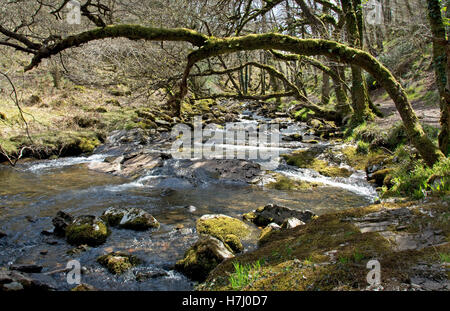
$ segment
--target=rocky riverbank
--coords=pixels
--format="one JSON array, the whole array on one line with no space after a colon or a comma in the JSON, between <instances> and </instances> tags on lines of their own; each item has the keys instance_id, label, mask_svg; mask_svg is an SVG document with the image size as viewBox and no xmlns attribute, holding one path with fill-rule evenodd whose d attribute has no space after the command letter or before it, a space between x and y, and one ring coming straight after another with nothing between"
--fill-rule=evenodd
<instances>
[{"instance_id":1,"label":"rocky riverbank","mask_svg":"<svg viewBox=\"0 0 450 311\"><path fill-rule=\"evenodd\" d=\"M210 273L206 281L198 286L197 290L450 290L449 280L450 272L449 258L450 244L449 207L448 202L437 200L422 201L388 202L315 217L309 223L300 223L292 228L282 226L272 231L269 238L256 250L231 259L227 258ZM367 281L367 275L370 270L365 266L369 260L378 260L381 268L381 283L372 287ZM267 228L261 231L262 237ZM272 223L267 226L275 227Z\"/></svg>"}]
</instances>

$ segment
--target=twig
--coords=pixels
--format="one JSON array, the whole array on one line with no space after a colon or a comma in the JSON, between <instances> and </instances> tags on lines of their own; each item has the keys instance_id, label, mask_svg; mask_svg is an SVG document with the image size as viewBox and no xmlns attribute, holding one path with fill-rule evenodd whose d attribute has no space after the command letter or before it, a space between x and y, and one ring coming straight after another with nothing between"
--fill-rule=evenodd
<instances>
[{"instance_id":1,"label":"twig","mask_svg":"<svg viewBox=\"0 0 450 311\"><path fill-rule=\"evenodd\" d=\"M16 89L14 84L7 74L0 71L0 74L4 76L8 81L12 88L14 96L14 99L11 95L11 98L17 107L19 111L19 113L25 125L25 129L28 137L31 143L33 143L33 141L30 135L29 130L28 124L23 114L23 111L19 103L19 102Z\"/></svg>"}]
</instances>

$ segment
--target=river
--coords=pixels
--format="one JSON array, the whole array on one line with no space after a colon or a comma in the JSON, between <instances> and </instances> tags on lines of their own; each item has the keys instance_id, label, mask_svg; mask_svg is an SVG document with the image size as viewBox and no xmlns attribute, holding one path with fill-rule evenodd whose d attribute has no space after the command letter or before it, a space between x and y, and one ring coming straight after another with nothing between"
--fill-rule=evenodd
<instances>
[{"instance_id":1,"label":"river","mask_svg":"<svg viewBox=\"0 0 450 311\"><path fill-rule=\"evenodd\" d=\"M358 171L348 178L335 178L325 177L311 170L292 167L280 162L274 171L293 179L320 182L323 186L305 190L281 190L269 189L262 184L252 185L237 181L217 180L202 174L196 176L196 183L186 183L180 177L181 168L191 160L165 159L163 166L150 170L135 180L94 171L89 168L92 163L102 162L109 154L100 148L93 155L42 161L23 162L14 167L0 165L0 230L9 234L0 240L0 267L12 264L36 264L43 267L42 273L32 275L59 290L69 290L75 286L67 283L65 272L53 272L64 268L69 260L78 259L82 266L82 282L103 290L192 290L195 283L173 269L175 262L182 257L187 248L196 241L195 220L205 214L224 214L236 217L271 202L297 209L308 209L317 214L366 205L374 200L377 192L366 182L364 172ZM60 209L76 216L87 214L100 216L106 208L111 207L138 207L152 214L161 224L160 230L139 232L113 228L112 233L105 244L71 256L66 252L73 248L64 239L41 233L52 228L52 219ZM109 251L127 251L144 260L142 264L119 276L113 275L95 261L97 257ZM306 143L282 142L283 151L312 147ZM240 122L262 122L260 118L248 116ZM245 244L246 251L256 247L256 239ZM292 132L292 126L280 130L282 136ZM140 274L150 276L138 281L135 276ZM305 131L304 125L298 124L301 128L296 130ZM150 144L144 148L154 148Z\"/></svg>"}]
</instances>

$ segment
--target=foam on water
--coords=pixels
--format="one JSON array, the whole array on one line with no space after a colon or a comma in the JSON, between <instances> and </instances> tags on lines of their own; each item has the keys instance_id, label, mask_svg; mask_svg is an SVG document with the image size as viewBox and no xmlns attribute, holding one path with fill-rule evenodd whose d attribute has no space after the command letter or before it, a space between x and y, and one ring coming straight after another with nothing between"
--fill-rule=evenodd
<instances>
[{"instance_id":1,"label":"foam on water","mask_svg":"<svg viewBox=\"0 0 450 311\"><path fill-rule=\"evenodd\" d=\"M313 170L309 169L299 169L288 167L286 167L275 171L284 175L289 178L300 181L313 182L321 183L328 186L344 189L357 194L369 198L372 202L377 198L377 194L375 189L366 181L365 174L363 171L357 171L348 178L340 177L328 177L324 176Z\"/></svg>"},{"instance_id":2,"label":"foam on water","mask_svg":"<svg viewBox=\"0 0 450 311\"><path fill-rule=\"evenodd\" d=\"M33 163L31 165L25 164L23 165L23 169L34 173L44 170L60 168L68 166L76 165L85 163L98 162L103 162L104 159L110 155L106 154L95 154L88 157L76 157L60 158L52 160L46 160Z\"/></svg>"}]
</instances>

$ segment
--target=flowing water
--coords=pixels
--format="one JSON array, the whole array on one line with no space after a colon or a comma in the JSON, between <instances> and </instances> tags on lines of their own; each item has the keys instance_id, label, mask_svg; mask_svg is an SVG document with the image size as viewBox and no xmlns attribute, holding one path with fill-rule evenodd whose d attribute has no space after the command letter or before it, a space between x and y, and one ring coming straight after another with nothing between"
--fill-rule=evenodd
<instances>
[{"instance_id":1,"label":"flowing water","mask_svg":"<svg viewBox=\"0 0 450 311\"><path fill-rule=\"evenodd\" d=\"M372 201L376 194L372 187L367 183L363 172L355 172L350 178L327 178L311 170L294 168L280 163L275 171L293 179L320 182L325 186L308 190L282 191L235 181L219 181L205 175L196 176L197 183L186 183L180 176L183 166L191 160L167 159L162 167L153 169L134 181L120 177L96 172L89 169L90 164L103 161L109 154L101 153L86 157L79 157L23 163L14 168L0 165L0 230L8 233L7 237L0 239L0 267L14 263L43 265L43 273L32 275L62 291L75 287L67 283L65 273L56 271L63 269L70 260L78 259L83 267L82 281L100 289L114 290L191 290L194 284L183 275L173 270L174 263L182 257L186 249L196 241L195 222L201 215L219 213L237 217L258 207L271 203L275 203L297 209L309 209L317 214L366 205ZM52 228L52 219L60 209L76 216L86 214L99 215L110 206L119 207L139 207L151 213L161 224L160 230L140 232L112 228L112 234L104 245L90 249L77 255L68 255L67 251L73 248L63 239L41 233ZM144 263L119 276L112 275L95 261L98 256L111 251L123 251L130 252L142 259ZM301 143L285 143L281 147L283 152L308 146ZM304 129L289 127L280 132L284 135ZM245 244L246 250L254 249L256 240L250 240ZM152 276L140 281L135 280L138 273ZM241 122L261 122L257 120Z\"/></svg>"}]
</instances>

